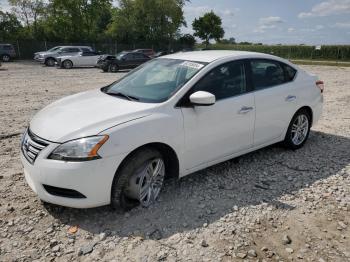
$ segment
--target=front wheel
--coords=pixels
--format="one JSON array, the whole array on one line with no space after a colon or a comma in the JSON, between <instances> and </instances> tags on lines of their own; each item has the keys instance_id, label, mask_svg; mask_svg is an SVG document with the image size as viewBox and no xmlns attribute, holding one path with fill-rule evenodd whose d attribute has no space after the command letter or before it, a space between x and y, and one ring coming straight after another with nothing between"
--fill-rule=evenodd
<instances>
[{"instance_id":1,"label":"front wheel","mask_svg":"<svg viewBox=\"0 0 350 262\"><path fill-rule=\"evenodd\" d=\"M7 62L9 62L11 58L10 57L9 55L5 54L3 55L2 56L2 61Z\"/></svg>"},{"instance_id":2,"label":"front wheel","mask_svg":"<svg viewBox=\"0 0 350 262\"><path fill-rule=\"evenodd\" d=\"M119 69L118 65L116 64L111 64L109 67L109 71L111 72L115 72L114 73L118 71Z\"/></svg>"},{"instance_id":3,"label":"front wheel","mask_svg":"<svg viewBox=\"0 0 350 262\"><path fill-rule=\"evenodd\" d=\"M111 200L111 205L113 209L121 208L125 210L128 210L139 205L146 207L151 206L158 197L162 187L165 176L165 164L162 155L156 150L150 148L146 148L133 153L122 165L115 176L112 187Z\"/></svg>"},{"instance_id":4,"label":"front wheel","mask_svg":"<svg viewBox=\"0 0 350 262\"><path fill-rule=\"evenodd\" d=\"M308 111L303 109L297 112L292 119L289 125L286 136L284 142L285 145L289 148L294 149L298 149L302 147L305 143L309 135L310 130L311 126L311 120L310 122L311 117Z\"/></svg>"},{"instance_id":5,"label":"front wheel","mask_svg":"<svg viewBox=\"0 0 350 262\"><path fill-rule=\"evenodd\" d=\"M63 68L67 69L71 69L73 66L73 65L72 61L68 60L64 60L66 61L63 61L62 66L63 64Z\"/></svg>"},{"instance_id":6,"label":"front wheel","mask_svg":"<svg viewBox=\"0 0 350 262\"><path fill-rule=\"evenodd\" d=\"M49 59L46 59L45 64L46 66L53 67L55 64L55 59L51 58L47 58Z\"/></svg>"}]
</instances>

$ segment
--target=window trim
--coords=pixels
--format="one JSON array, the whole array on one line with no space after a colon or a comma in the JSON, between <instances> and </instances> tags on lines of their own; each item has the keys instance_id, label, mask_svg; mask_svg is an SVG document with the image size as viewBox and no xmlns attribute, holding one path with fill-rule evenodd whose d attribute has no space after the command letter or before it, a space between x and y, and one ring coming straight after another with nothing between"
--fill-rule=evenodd
<instances>
[{"instance_id":1,"label":"window trim","mask_svg":"<svg viewBox=\"0 0 350 262\"><path fill-rule=\"evenodd\" d=\"M266 58L249 58L248 61L250 74L250 79L252 86L254 92L256 92L284 85L289 83L294 82L298 73L298 70L292 66L289 65L283 62L277 60ZM283 71L284 78L284 82L280 84L266 87L260 89L256 89L253 79L253 75L251 62L256 60L270 62L272 62L280 65ZM289 81L286 81L287 75L285 74L287 74L286 70L284 66L288 66L296 70L293 80Z\"/></svg>"},{"instance_id":2,"label":"window trim","mask_svg":"<svg viewBox=\"0 0 350 262\"><path fill-rule=\"evenodd\" d=\"M250 64L249 59L245 58L244 59L240 59L228 61L220 64L211 69L206 73L190 87L188 91L181 97L175 105L175 108L192 108L195 106L187 101L192 92L194 87L204 78L214 70L222 66L227 64L236 62L240 62L243 64L244 68L245 76L246 88L246 92L244 93L216 100L216 102L222 101L227 99L231 99L237 97L248 94L254 91L254 86L253 88L252 83L250 71Z\"/></svg>"}]
</instances>

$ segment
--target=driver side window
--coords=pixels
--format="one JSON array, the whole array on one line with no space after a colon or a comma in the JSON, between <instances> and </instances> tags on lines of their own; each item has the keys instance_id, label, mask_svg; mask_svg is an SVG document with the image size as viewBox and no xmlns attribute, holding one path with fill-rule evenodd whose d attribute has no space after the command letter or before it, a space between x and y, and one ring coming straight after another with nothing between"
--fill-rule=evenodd
<instances>
[{"instance_id":1,"label":"driver side window","mask_svg":"<svg viewBox=\"0 0 350 262\"><path fill-rule=\"evenodd\" d=\"M191 93L198 91L205 91L215 95L217 101L219 100L239 95L247 92L245 69L243 61L234 61L227 63L223 64L215 68L202 78L194 87Z\"/></svg>"}]
</instances>

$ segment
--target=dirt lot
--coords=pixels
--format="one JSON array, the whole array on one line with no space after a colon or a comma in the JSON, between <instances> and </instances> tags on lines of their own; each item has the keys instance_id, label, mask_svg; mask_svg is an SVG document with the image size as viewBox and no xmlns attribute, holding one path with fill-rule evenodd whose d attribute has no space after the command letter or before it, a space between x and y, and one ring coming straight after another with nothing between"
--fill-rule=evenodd
<instances>
[{"instance_id":1,"label":"dirt lot","mask_svg":"<svg viewBox=\"0 0 350 262\"><path fill-rule=\"evenodd\" d=\"M238 261L242 260L253 261L350 261L350 68L314 66L303 66L307 70L317 74L326 82L324 114L320 122L312 128L309 140L303 148L297 151L288 151L276 145L215 166L179 180L168 181L158 202L150 209L138 208L126 214L111 211L108 207L85 210L77 210L53 206L43 206L24 181L19 158L19 148L20 134L32 116L42 107L63 96L102 86L123 75L103 73L95 69L75 69L66 71L30 63L6 63L0 71L0 261L92 261Z\"/></svg>"}]
</instances>

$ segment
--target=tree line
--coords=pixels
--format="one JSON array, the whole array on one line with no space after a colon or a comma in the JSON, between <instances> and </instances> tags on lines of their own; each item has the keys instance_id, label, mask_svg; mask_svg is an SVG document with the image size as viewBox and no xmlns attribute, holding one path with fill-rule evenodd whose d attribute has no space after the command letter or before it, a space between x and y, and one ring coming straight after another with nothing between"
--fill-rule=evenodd
<instances>
[{"instance_id":1,"label":"tree line","mask_svg":"<svg viewBox=\"0 0 350 262\"><path fill-rule=\"evenodd\" d=\"M221 22L221 18L211 11L199 18L194 20L192 24L194 35L188 34L181 34L180 27L187 26L184 16L183 6L190 0L119 0L117 6L112 6L112 0L12 0L8 0L12 10L5 12L0 9L0 41L27 40L74 43L91 42L117 41L121 43L128 44L139 42L152 44L157 43L170 44L176 42L184 46L192 47L196 41L194 36L202 39L207 46L212 38L219 41L223 38L224 32Z\"/></svg>"}]
</instances>

